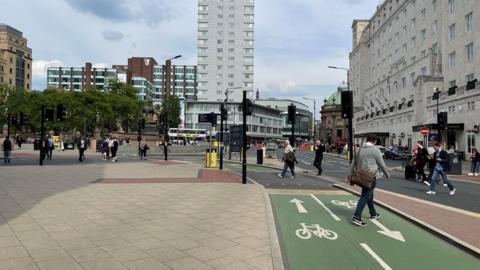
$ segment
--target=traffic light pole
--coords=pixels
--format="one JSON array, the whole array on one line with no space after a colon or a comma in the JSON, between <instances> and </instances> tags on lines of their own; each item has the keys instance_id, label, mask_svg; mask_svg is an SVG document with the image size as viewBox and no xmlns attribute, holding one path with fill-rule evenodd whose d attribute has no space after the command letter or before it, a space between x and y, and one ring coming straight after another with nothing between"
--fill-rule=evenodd
<instances>
[{"instance_id":1,"label":"traffic light pole","mask_svg":"<svg viewBox=\"0 0 480 270\"><path fill-rule=\"evenodd\" d=\"M167 161L168 159L168 116L169 115L165 114L164 132L164 160Z\"/></svg>"},{"instance_id":2,"label":"traffic light pole","mask_svg":"<svg viewBox=\"0 0 480 270\"><path fill-rule=\"evenodd\" d=\"M140 157L141 159L140 141L141 143L142 137L142 132L141 134L142 128L142 121L140 118L138 125L138 134L139 134L137 139L138 143L138 154Z\"/></svg>"},{"instance_id":3,"label":"traffic light pole","mask_svg":"<svg viewBox=\"0 0 480 270\"><path fill-rule=\"evenodd\" d=\"M242 161L242 184L246 184L247 183L246 178L247 180L247 157L246 153L247 149L246 150L247 142L247 99L246 95L247 93L244 89L243 92L243 101L242 105L243 117L243 127L242 134L243 138L242 151L243 160Z\"/></svg>"},{"instance_id":4,"label":"traffic light pole","mask_svg":"<svg viewBox=\"0 0 480 270\"><path fill-rule=\"evenodd\" d=\"M40 150L40 154L39 165L41 166L43 165L43 161L44 153L43 154L44 148L44 135L45 137L44 130L45 112L45 107L46 106L42 105L41 112L41 125L40 130L41 128L40 135L40 144L39 146Z\"/></svg>"},{"instance_id":5,"label":"traffic light pole","mask_svg":"<svg viewBox=\"0 0 480 270\"><path fill-rule=\"evenodd\" d=\"M7 115L7 136L10 136L10 129L11 119L11 115L9 112Z\"/></svg>"},{"instance_id":6,"label":"traffic light pole","mask_svg":"<svg viewBox=\"0 0 480 270\"><path fill-rule=\"evenodd\" d=\"M223 122L223 118L224 118L223 114L223 110L221 108L220 125L220 162L219 169L222 170L223 170L223 140L224 142L223 133L224 129Z\"/></svg>"}]
</instances>

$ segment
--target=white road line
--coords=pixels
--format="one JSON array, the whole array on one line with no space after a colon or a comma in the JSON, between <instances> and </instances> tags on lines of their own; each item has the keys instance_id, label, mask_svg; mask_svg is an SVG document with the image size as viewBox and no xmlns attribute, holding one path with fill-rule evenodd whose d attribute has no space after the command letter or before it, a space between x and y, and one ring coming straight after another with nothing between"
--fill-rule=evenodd
<instances>
[{"instance_id":1,"label":"white road line","mask_svg":"<svg viewBox=\"0 0 480 270\"><path fill-rule=\"evenodd\" d=\"M311 163L307 162L306 162L302 160L299 160L303 163L309 165Z\"/></svg>"},{"instance_id":2,"label":"white road line","mask_svg":"<svg viewBox=\"0 0 480 270\"><path fill-rule=\"evenodd\" d=\"M366 243L360 243L360 244L375 260L381 265L383 269L388 270L392 270L392 268L381 259Z\"/></svg>"},{"instance_id":3,"label":"white road line","mask_svg":"<svg viewBox=\"0 0 480 270\"><path fill-rule=\"evenodd\" d=\"M311 194L310 195L313 199L317 201L317 203L321 205L329 214L330 215L331 215L333 219L337 221L341 221L339 217L334 214L330 209L326 207L324 203L319 200L315 195Z\"/></svg>"}]
</instances>

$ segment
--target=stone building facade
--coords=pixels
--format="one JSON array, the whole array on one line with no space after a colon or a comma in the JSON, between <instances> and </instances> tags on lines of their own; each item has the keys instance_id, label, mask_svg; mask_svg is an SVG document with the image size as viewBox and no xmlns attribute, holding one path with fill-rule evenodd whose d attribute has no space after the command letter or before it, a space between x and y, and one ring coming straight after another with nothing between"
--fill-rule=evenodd
<instances>
[{"instance_id":1,"label":"stone building facade","mask_svg":"<svg viewBox=\"0 0 480 270\"><path fill-rule=\"evenodd\" d=\"M382 144L386 146L394 144L412 146L415 141L424 140L423 136L417 131L424 126L430 129L429 139L436 132L437 112L447 112L449 125L447 130L441 131L441 140L449 148L469 152L472 147L478 147L480 118L478 117L480 106L480 84L476 83L480 72L480 13L480 1L472 0L385 0L377 8L370 20L354 20L352 27L352 51L350 55L350 87L354 94L354 106L361 108L354 115L355 140L360 143L366 133L373 132L383 136ZM433 98L436 88L441 91L438 101Z\"/></svg>"},{"instance_id":2,"label":"stone building facade","mask_svg":"<svg viewBox=\"0 0 480 270\"><path fill-rule=\"evenodd\" d=\"M348 123L347 119L342 119L341 108L341 91L344 89L339 87L336 92L332 94L329 98L324 100L324 104L321 108L320 138L323 138L326 143L330 145L339 143L344 144L348 141Z\"/></svg>"}]
</instances>

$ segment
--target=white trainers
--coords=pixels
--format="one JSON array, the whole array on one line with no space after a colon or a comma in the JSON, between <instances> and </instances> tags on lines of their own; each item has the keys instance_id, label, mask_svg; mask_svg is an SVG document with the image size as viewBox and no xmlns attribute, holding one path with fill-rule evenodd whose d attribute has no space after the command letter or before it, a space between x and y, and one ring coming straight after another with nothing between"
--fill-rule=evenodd
<instances>
[{"instance_id":1,"label":"white trainers","mask_svg":"<svg viewBox=\"0 0 480 270\"><path fill-rule=\"evenodd\" d=\"M471 173L466 174L469 176L473 176L475 174Z\"/></svg>"},{"instance_id":2,"label":"white trainers","mask_svg":"<svg viewBox=\"0 0 480 270\"><path fill-rule=\"evenodd\" d=\"M479 176L479 173L476 173L473 175L478 176Z\"/></svg>"},{"instance_id":3,"label":"white trainers","mask_svg":"<svg viewBox=\"0 0 480 270\"><path fill-rule=\"evenodd\" d=\"M280 178L283 178L283 176L279 173L277 176Z\"/></svg>"},{"instance_id":4,"label":"white trainers","mask_svg":"<svg viewBox=\"0 0 480 270\"><path fill-rule=\"evenodd\" d=\"M430 186L430 183L428 181L424 181L422 182L428 186Z\"/></svg>"},{"instance_id":5,"label":"white trainers","mask_svg":"<svg viewBox=\"0 0 480 270\"><path fill-rule=\"evenodd\" d=\"M426 194L435 195L436 193L437 192L433 191L430 190L426 192Z\"/></svg>"},{"instance_id":6,"label":"white trainers","mask_svg":"<svg viewBox=\"0 0 480 270\"><path fill-rule=\"evenodd\" d=\"M445 187L449 186L447 184L443 183L443 186Z\"/></svg>"},{"instance_id":7,"label":"white trainers","mask_svg":"<svg viewBox=\"0 0 480 270\"><path fill-rule=\"evenodd\" d=\"M454 195L456 191L455 187L453 190L451 190L449 194L452 195Z\"/></svg>"}]
</instances>

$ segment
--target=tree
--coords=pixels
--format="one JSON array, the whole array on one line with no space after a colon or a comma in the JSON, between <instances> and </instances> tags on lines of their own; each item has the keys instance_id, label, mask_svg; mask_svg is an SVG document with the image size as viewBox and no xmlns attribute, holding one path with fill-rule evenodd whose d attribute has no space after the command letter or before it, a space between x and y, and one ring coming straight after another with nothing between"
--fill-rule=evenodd
<instances>
[{"instance_id":1,"label":"tree","mask_svg":"<svg viewBox=\"0 0 480 270\"><path fill-rule=\"evenodd\" d=\"M180 123L180 115L181 109L180 104L180 100L177 96L173 95L172 95L163 100L161 108L161 115L167 115L168 121L167 127L178 127ZM160 127L164 129L164 126Z\"/></svg>"}]
</instances>

